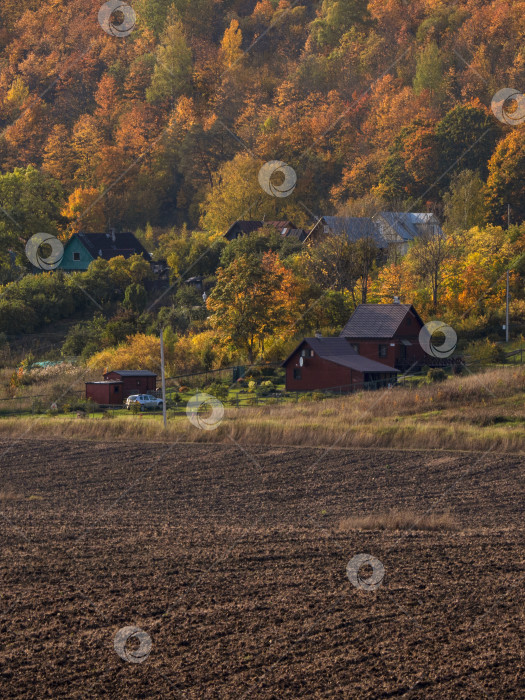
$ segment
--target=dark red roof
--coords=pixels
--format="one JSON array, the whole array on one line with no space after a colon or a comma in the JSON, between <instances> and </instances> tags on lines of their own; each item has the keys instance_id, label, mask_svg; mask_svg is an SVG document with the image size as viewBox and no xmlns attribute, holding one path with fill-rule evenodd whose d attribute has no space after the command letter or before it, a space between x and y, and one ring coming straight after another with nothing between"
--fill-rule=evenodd
<instances>
[{"instance_id":1,"label":"dark red roof","mask_svg":"<svg viewBox=\"0 0 525 700\"><path fill-rule=\"evenodd\" d=\"M410 311L422 327L424 323L412 305L391 303L393 304L360 304L356 309L339 336L343 338L392 338L407 315Z\"/></svg>"}]
</instances>

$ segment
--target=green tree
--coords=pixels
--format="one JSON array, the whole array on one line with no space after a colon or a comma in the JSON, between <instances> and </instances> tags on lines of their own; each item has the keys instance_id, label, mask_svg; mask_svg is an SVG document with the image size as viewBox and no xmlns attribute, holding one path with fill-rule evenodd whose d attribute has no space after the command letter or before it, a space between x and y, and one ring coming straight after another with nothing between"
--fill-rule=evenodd
<instances>
[{"instance_id":1,"label":"green tree","mask_svg":"<svg viewBox=\"0 0 525 700\"><path fill-rule=\"evenodd\" d=\"M237 219L274 220L290 219L299 225L305 216L293 193L286 198L272 197L261 188L258 178L259 171L263 163L246 153L240 153L223 165L213 179L213 186L209 190L202 207L201 226L214 234L224 234Z\"/></svg>"},{"instance_id":2,"label":"green tree","mask_svg":"<svg viewBox=\"0 0 525 700\"><path fill-rule=\"evenodd\" d=\"M170 99L174 100L188 90L192 72L192 54L187 42L183 26L180 20L168 19L168 23L164 31L156 53L156 63L150 87L146 90L146 97L149 102L155 102Z\"/></svg>"},{"instance_id":3,"label":"green tree","mask_svg":"<svg viewBox=\"0 0 525 700\"><path fill-rule=\"evenodd\" d=\"M59 182L50 176L43 173L32 166L25 168L16 168L11 172L0 175L0 261L5 265L10 266L9 249L17 253L22 264L27 262L23 253L25 242L33 235L39 232L44 232L57 236L59 232L59 224L63 221L60 212L63 199L63 191Z\"/></svg>"},{"instance_id":4,"label":"green tree","mask_svg":"<svg viewBox=\"0 0 525 700\"><path fill-rule=\"evenodd\" d=\"M165 25L169 8L172 4L172 0L137 0L134 7L141 27L146 27L152 31L156 37L161 35Z\"/></svg>"},{"instance_id":5,"label":"green tree","mask_svg":"<svg viewBox=\"0 0 525 700\"><path fill-rule=\"evenodd\" d=\"M299 252L303 249L302 243L295 238L284 237L274 229L269 226L263 228L250 234L240 236L227 244L224 248L221 255L220 261L221 267L226 267L237 257L241 255L256 255L262 258L262 255L267 252L275 252L279 254L280 259L284 259Z\"/></svg>"},{"instance_id":6,"label":"green tree","mask_svg":"<svg viewBox=\"0 0 525 700\"><path fill-rule=\"evenodd\" d=\"M506 224L509 204L511 209L511 223L519 223L525 221L525 125L513 129L498 145L488 165L489 174L486 185L485 200L488 212L488 220L496 224Z\"/></svg>"},{"instance_id":7,"label":"green tree","mask_svg":"<svg viewBox=\"0 0 525 700\"><path fill-rule=\"evenodd\" d=\"M467 105L458 105L447 113L445 117L437 124L436 129L440 158L439 168L441 174L439 186L442 191L448 189L452 176L457 172L467 169L480 172L484 178L487 171L487 163L493 152L499 132L498 128L494 126L494 121L483 108Z\"/></svg>"},{"instance_id":8,"label":"green tree","mask_svg":"<svg viewBox=\"0 0 525 700\"><path fill-rule=\"evenodd\" d=\"M422 232L418 238L414 241L409 250L407 257L407 264L413 271L417 277L423 281L428 281L430 285L432 296L432 306L434 311L437 311L438 300L442 277L442 271L443 265L449 254L450 247L446 239L443 235L436 235L431 228L427 231Z\"/></svg>"},{"instance_id":9,"label":"green tree","mask_svg":"<svg viewBox=\"0 0 525 700\"><path fill-rule=\"evenodd\" d=\"M219 268L217 283L207 301L208 308L211 312L210 321L229 345L235 350L246 355L249 362L253 362L259 350L264 353L264 339L283 332L290 325L291 320L288 295L292 284L292 275L279 264L276 255L268 253L261 259L257 256L241 255L226 268Z\"/></svg>"},{"instance_id":10,"label":"green tree","mask_svg":"<svg viewBox=\"0 0 525 700\"><path fill-rule=\"evenodd\" d=\"M63 344L61 350L62 356L79 356L85 359L101 349L102 337L106 323L105 319L101 314L97 314L90 320L86 320L74 325L69 331Z\"/></svg>"},{"instance_id":11,"label":"green tree","mask_svg":"<svg viewBox=\"0 0 525 700\"><path fill-rule=\"evenodd\" d=\"M475 226L481 226L485 219L484 184L479 174L470 170L463 170L455 175L452 179L450 189L443 197L446 226L448 231L461 230L468 230Z\"/></svg>"},{"instance_id":12,"label":"green tree","mask_svg":"<svg viewBox=\"0 0 525 700\"><path fill-rule=\"evenodd\" d=\"M328 235L316 245L309 246L305 253L304 266L307 276L311 281L321 285L325 289L334 289L340 292L347 290L353 292L359 276L354 246L345 235Z\"/></svg>"},{"instance_id":13,"label":"green tree","mask_svg":"<svg viewBox=\"0 0 525 700\"><path fill-rule=\"evenodd\" d=\"M147 302L147 294L143 285L138 283L133 283L126 287L123 304L127 308L134 311L139 312L143 311L145 309Z\"/></svg>"},{"instance_id":14,"label":"green tree","mask_svg":"<svg viewBox=\"0 0 525 700\"><path fill-rule=\"evenodd\" d=\"M443 63L439 49L435 42L430 42L419 54L417 60L416 73L413 83L414 91L418 95L424 90L428 90L433 98L437 101L442 100L444 93L444 68Z\"/></svg>"},{"instance_id":15,"label":"green tree","mask_svg":"<svg viewBox=\"0 0 525 700\"><path fill-rule=\"evenodd\" d=\"M21 333L30 333L38 327L39 321L35 309L20 300L0 299L0 332L8 334Z\"/></svg>"},{"instance_id":16,"label":"green tree","mask_svg":"<svg viewBox=\"0 0 525 700\"><path fill-rule=\"evenodd\" d=\"M311 34L312 38L320 47L331 46L335 46L344 33L352 28L354 25L363 24L368 17L367 7L368 3L367 0L323 0L319 17L311 25Z\"/></svg>"},{"instance_id":17,"label":"green tree","mask_svg":"<svg viewBox=\"0 0 525 700\"><path fill-rule=\"evenodd\" d=\"M213 275L218 265L221 252L227 243L224 238L215 239L206 232L191 232L185 226L180 230L172 229L160 240L159 253L166 258L173 275L177 279L180 275L184 279L197 275Z\"/></svg>"}]
</instances>

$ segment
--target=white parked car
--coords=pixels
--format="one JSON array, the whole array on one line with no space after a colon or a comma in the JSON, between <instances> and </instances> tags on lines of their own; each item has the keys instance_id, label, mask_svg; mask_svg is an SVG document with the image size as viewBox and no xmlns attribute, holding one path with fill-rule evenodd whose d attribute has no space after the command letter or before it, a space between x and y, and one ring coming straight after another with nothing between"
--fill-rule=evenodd
<instances>
[{"instance_id":1,"label":"white parked car","mask_svg":"<svg viewBox=\"0 0 525 700\"><path fill-rule=\"evenodd\" d=\"M162 400L152 395L144 394L138 395L132 395L127 398L125 402L125 406L128 411L134 403L138 403L141 411L145 411L147 409L162 409L163 404Z\"/></svg>"}]
</instances>

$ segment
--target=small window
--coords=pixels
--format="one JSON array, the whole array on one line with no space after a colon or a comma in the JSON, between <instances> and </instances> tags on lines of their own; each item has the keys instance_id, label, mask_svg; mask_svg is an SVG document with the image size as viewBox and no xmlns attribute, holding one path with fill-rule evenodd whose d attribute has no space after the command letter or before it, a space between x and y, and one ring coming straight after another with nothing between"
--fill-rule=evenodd
<instances>
[{"instance_id":1,"label":"small window","mask_svg":"<svg viewBox=\"0 0 525 700\"><path fill-rule=\"evenodd\" d=\"M73 260L75 261L79 261L80 259L80 253L78 252L73 252Z\"/></svg>"},{"instance_id":2,"label":"small window","mask_svg":"<svg viewBox=\"0 0 525 700\"><path fill-rule=\"evenodd\" d=\"M312 350L311 349L309 355L312 359L314 356L314 351Z\"/></svg>"},{"instance_id":3,"label":"small window","mask_svg":"<svg viewBox=\"0 0 525 700\"><path fill-rule=\"evenodd\" d=\"M293 375L294 380L301 380L302 378L301 368L294 368Z\"/></svg>"},{"instance_id":4,"label":"small window","mask_svg":"<svg viewBox=\"0 0 525 700\"><path fill-rule=\"evenodd\" d=\"M412 325L412 320L411 316L407 316L407 325L410 326Z\"/></svg>"},{"instance_id":5,"label":"small window","mask_svg":"<svg viewBox=\"0 0 525 700\"><path fill-rule=\"evenodd\" d=\"M119 386L118 385L114 385L114 393L118 393L119 390Z\"/></svg>"},{"instance_id":6,"label":"small window","mask_svg":"<svg viewBox=\"0 0 525 700\"><path fill-rule=\"evenodd\" d=\"M140 380L137 380L137 386L140 386L141 383Z\"/></svg>"},{"instance_id":7,"label":"small window","mask_svg":"<svg viewBox=\"0 0 525 700\"><path fill-rule=\"evenodd\" d=\"M379 344L378 348L379 354L378 352L380 358L381 356L382 358L387 357L388 346L384 344Z\"/></svg>"},{"instance_id":8,"label":"small window","mask_svg":"<svg viewBox=\"0 0 525 700\"><path fill-rule=\"evenodd\" d=\"M357 353L359 353L359 344L355 343L353 343L349 346Z\"/></svg>"}]
</instances>

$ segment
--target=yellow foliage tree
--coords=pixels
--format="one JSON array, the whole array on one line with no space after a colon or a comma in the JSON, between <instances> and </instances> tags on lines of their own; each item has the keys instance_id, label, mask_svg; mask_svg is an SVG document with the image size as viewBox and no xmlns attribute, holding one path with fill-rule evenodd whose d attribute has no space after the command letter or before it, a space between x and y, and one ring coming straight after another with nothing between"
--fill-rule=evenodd
<instances>
[{"instance_id":1,"label":"yellow foliage tree","mask_svg":"<svg viewBox=\"0 0 525 700\"><path fill-rule=\"evenodd\" d=\"M88 361L88 366L90 369L102 371L107 367L109 370L114 369L143 369L158 372L160 367L160 340L159 336L149 335L139 333L132 336L128 336L126 342L119 345L115 348L109 348L101 351L90 357Z\"/></svg>"},{"instance_id":2,"label":"yellow foliage tree","mask_svg":"<svg viewBox=\"0 0 525 700\"><path fill-rule=\"evenodd\" d=\"M75 230L83 230L89 232L99 232L105 230L106 217L105 213L104 200L99 190L93 187L82 188L78 186L70 195L66 205L62 211L62 215L71 220L71 227Z\"/></svg>"},{"instance_id":3,"label":"yellow foliage tree","mask_svg":"<svg viewBox=\"0 0 525 700\"><path fill-rule=\"evenodd\" d=\"M20 77L16 77L13 81L7 93L5 101L11 108L20 109L28 99L29 95L29 90L24 80Z\"/></svg>"},{"instance_id":4,"label":"yellow foliage tree","mask_svg":"<svg viewBox=\"0 0 525 700\"><path fill-rule=\"evenodd\" d=\"M236 19L232 19L230 25L225 31L221 44L221 56L224 64L227 68L231 68L243 58L243 51L241 50L242 38L242 33L240 29L238 21Z\"/></svg>"}]
</instances>

